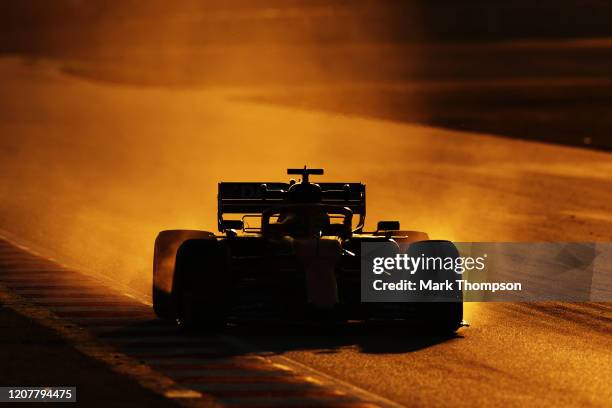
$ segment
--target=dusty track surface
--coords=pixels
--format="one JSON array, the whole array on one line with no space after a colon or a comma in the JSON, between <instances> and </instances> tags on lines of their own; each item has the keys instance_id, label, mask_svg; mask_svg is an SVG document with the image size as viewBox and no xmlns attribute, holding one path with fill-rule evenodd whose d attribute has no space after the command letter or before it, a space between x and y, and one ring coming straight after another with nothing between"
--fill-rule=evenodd
<instances>
[{"instance_id":1,"label":"dusty track surface","mask_svg":"<svg viewBox=\"0 0 612 408\"><path fill-rule=\"evenodd\" d=\"M369 220L399 217L405 227L426 230L434 237L461 240L552 240L581 241L608 240L612 224L612 162L610 154L374 120L233 101L224 91L181 91L156 88L151 89L95 83L64 76L55 65L41 62L29 66L16 58L1 61L0 158L0 223L6 236L117 287L124 285L145 297L149 286L152 243L157 231L168 228L214 229L216 183L220 180L282 180L284 167L306 164L328 168L328 180L364 181L369 187ZM270 335L237 330L228 336L255 345L257 353L268 351L404 405L476 405L604 406L609 404L612 355L610 351L610 305L560 304L534 305L474 304L466 306L466 317L473 325L452 339L410 337L405 334L348 329L331 336L280 331ZM56 290L67 297L74 282L61 278L61 270L47 281L21 271L12 289L20 294L53 298L44 283L66 285ZM96 318L91 310L57 309L58 314L99 332L108 317L102 308ZM129 325L153 318L146 306L121 303ZM102 296L102 304L111 300L111 292L96 284L91 296ZM177 338L172 350L178 349L193 339ZM205 339L197 347L209 349Z\"/></svg>"}]
</instances>

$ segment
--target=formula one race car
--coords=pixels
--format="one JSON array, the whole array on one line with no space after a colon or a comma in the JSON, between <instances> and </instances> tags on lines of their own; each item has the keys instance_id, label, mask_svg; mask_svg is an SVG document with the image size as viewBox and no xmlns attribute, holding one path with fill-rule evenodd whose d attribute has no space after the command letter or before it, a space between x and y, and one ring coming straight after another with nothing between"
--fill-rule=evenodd
<instances>
[{"instance_id":1,"label":"formula one race car","mask_svg":"<svg viewBox=\"0 0 612 408\"><path fill-rule=\"evenodd\" d=\"M454 294L454 301L434 302L361 302L361 244L374 242L386 244L399 254L417 245L437 253L457 250L449 241L430 241L424 232L400 230L400 223L396 221L381 221L374 232L363 232L366 210L366 189L363 183L310 183L309 175L323 175L323 169L299 169L289 169L288 174L301 175L301 180L287 183L220 182L218 188L218 236L211 232L190 230L170 230L161 232L155 242L154 258L153 301L155 313L161 318L174 320L186 328L218 328L230 321L273 319L339 321L355 320L368 321L396 321L400 324L420 325L439 331L454 331L461 326L463 310L461 293Z\"/></svg>"}]
</instances>

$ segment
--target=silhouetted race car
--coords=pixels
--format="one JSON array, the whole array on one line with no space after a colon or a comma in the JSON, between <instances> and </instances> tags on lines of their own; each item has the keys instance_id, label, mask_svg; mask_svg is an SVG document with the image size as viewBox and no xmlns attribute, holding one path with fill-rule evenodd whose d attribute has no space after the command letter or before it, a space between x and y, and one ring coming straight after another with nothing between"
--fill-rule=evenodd
<instances>
[{"instance_id":1,"label":"silhouetted race car","mask_svg":"<svg viewBox=\"0 0 612 408\"><path fill-rule=\"evenodd\" d=\"M426 232L402 231L398 221L381 221L374 232L363 232L366 210L366 189L363 183L310 183L310 175L323 175L323 169L299 169L288 169L288 175L301 175L301 180L287 183L221 182L218 187L218 236L211 232L190 230L170 230L161 232L155 242L154 259L153 300L155 313L161 318L174 320L186 328L218 328L230 321L276 319L334 322L352 320L375 321L391 321L443 331L453 331L461 326L463 309L461 293L452 293L454 301L437 302L361 302L361 247L363 243L382 243L396 253L404 253L418 246L420 252L456 254L456 248L449 241L429 241Z\"/></svg>"}]
</instances>

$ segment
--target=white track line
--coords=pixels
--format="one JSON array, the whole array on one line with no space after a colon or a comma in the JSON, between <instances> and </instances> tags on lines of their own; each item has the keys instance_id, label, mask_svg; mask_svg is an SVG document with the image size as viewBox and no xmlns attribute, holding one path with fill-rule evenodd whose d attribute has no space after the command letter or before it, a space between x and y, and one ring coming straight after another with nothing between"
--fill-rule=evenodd
<instances>
[{"instance_id":1,"label":"white track line","mask_svg":"<svg viewBox=\"0 0 612 408\"><path fill-rule=\"evenodd\" d=\"M216 383L212 382L208 383L195 383L197 382L186 383L180 382L185 385L185 387L199 391L205 392L226 391L279 391L290 390L294 391L309 390L316 390L318 386L318 383L311 383L307 381L301 381L303 382L289 383L272 382L252 383Z\"/></svg>"},{"instance_id":2,"label":"white track line","mask_svg":"<svg viewBox=\"0 0 612 408\"><path fill-rule=\"evenodd\" d=\"M344 403L358 403L355 398L335 396L326 397L323 396L319 397L267 397L263 398L259 397L239 397L219 398L225 404L248 407L255 407L259 406L268 407L274 406L281 407L305 407L327 407Z\"/></svg>"},{"instance_id":3,"label":"white track line","mask_svg":"<svg viewBox=\"0 0 612 408\"><path fill-rule=\"evenodd\" d=\"M379 395L375 394L355 385L339 379L299 362L284 356L279 356L272 355L268 356L261 356L260 358L279 364L288 366L297 372L301 372L314 377L323 379L324 382L334 386L350 395L354 395L366 402L370 402L386 408L407 408L403 405L395 402ZM236 338L228 336L220 336L229 342L244 350L256 350L255 346Z\"/></svg>"},{"instance_id":4,"label":"white track line","mask_svg":"<svg viewBox=\"0 0 612 408\"><path fill-rule=\"evenodd\" d=\"M247 371L243 368L237 368L235 369L163 369L164 373L180 381L181 378L186 378L199 377L204 379L207 377L278 377L286 378L288 372L279 370L262 370L254 369Z\"/></svg>"}]
</instances>

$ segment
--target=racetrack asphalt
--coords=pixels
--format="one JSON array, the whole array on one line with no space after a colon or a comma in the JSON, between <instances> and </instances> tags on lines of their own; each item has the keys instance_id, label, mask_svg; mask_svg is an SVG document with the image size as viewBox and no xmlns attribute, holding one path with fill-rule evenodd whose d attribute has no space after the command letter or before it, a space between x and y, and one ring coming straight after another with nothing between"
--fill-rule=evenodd
<instances>
[{"instance_id":1,"label":"racetrack asphalt","mask_svg":"<svg viewBox=\"0 0 612 408\"><path fill-rule=\"evenodd\" d=\"M369 221L398 217L406 228L426 230L435 238L471 241L606 241L612 226L611 154L607 153L507 139L478 134L237 101L222 90L178 90L97 83L64 75L54 62L25 63L17 58L1 59L0 160L0 224L4 235L56 260L146 296L149 285L152 244L158 230L170 228L215 229L215 184L221 180L285 180L284 168L306 164L327 169L327 180L364 181L368 186ZM608 406L612 398L609 385L612 378L610 304L466 304L466 319L472 324L451 339L427 338L354 328L330 335L276 331L272 334L236 330L230 337L254 345L258 351L280 355L330 376L406 406L525 406Z\"/></svg>"}]
</instances>

